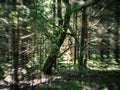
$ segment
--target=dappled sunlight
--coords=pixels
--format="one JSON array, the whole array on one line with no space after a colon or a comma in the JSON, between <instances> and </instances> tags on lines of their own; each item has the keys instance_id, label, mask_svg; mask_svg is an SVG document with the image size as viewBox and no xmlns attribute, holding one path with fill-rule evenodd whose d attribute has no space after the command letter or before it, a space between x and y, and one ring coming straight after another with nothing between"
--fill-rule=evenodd
<instances>
[{"instance_id":1,"label":"dappled sunlight","mask_svg":"<svg viewBox=\"0 0 120 90\"><path fill-rule=\"evenodd\" d=\"M120 90L120 0L0 0L0 90Z\"/></svg>"},{"instance_id":2,"label":"dappled sunlight","mask_svg":"<svg viewBox=\"0 0 120 90\"><path fill-rule=\"evenodd\" d=\"M92 69L93 70L106 70L110 71L115 70L120 70L120 64L116 63L118 62L113 61L105 62L97 61L93 60L95 61L90 60L89 62L88 60L88 68Z\"/></svg>"}]
</instances>

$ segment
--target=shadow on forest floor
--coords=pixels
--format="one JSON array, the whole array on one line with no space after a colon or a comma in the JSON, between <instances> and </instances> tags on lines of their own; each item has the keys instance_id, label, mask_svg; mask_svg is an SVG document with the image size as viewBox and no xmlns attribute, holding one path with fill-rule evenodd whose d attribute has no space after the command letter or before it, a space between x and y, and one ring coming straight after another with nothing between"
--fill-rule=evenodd
<instances>
[{"instance_id":1,"label":"shadow on forest floor","mask_svg":"<svg viewBox=\"0 0 120 90\"><path fill-rule=\"evenodd\" d=\"M66 90L103 90L101 89L110 90L119 90L120 88L119 86L120 82L120 71L104 71L94 70L90 70L85 74L81 74L83 75L77 74L63 74L61 75L61 79L51 80L51 84L52 84L61 88L60 90L64 90L65 88L69 88L67 89L65 89Z\"/></svg>"},{"instance_id":2,"label":"shadow on forest floor","mask_svg":"<svg viewBox=\"0 0 120 90\"><path fill-rule=\"evenodd\" d=\"M73 71L68 71L62 72L58 78L49 78L48 83L47 81L47 85L46 83L42 84L41 85L36 87L35 90L120 90L120 85L119 87L120 81L120 70L107 71L93 70L88 70L87 73L82 74L82 75L79 73L69 74Z\"/></svg>"},{"instance_id":3,"label":"shadow on forest floor","mask_svg":"<svg viewBox=\"0 0 120 90\"><path fill-rule=\"evenodd\" d=\"M89 64L89 68L84 68L82 69L82 73L75 69L65 69L62 71L61 69L58 75L59 77L60 78L56 79L54 77L50 79L49 80L46 89L43 89L44 90L120 90L120 64L113 62L96 62L93 61L88 63ZM44 87L46 84L43 85L43 86ZM41 86L38 88L42 88ZM49 89L47 89L48 88L49 86Z\"/></svg>"},{"instance_id":4,"label":"shadow on forest floor","mask_svg":"<svg viewBox=\"0 0 120 90\"><path fill-rule=\"evenodd\" d=\"M82 73L78 71L75 67L73 69L73 66L68 68L65 68L65 67L58 70L56 71L58 72L51 74L53 75L45 75L34 70L35 69L30 69L30 71L29 76L31 77L26 76L26 73L24 76L28 77L27 78L23 80L21 78L20 83L20 90L120 90L120 85L119 87L120 81L120 65L115 63L101 63L91 61L93 62L91 63L89 63L89 68L84 68L82 69ZM34 77L33 79L32 77L33 71L37 73L34 73L35 77L36 75L41 76L38 78ZM9 86L7 86L7 89L5 89L6 90L13 90L9 88L11 87ZM0 90L4 90L4 89L2 89L5 87L0 88ZM40 74L42 75L39 75Z\"/></svg>"}]
</instances>

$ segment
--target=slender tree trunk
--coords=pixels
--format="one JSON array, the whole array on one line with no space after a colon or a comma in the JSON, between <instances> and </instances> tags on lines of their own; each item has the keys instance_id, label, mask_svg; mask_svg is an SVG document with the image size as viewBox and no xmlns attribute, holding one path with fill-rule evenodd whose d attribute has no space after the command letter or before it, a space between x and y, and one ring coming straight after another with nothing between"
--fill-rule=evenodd
<instances>
[{"instance_id":1,"label":"slender tree trunk","mask_svg":"<svg viewBox=\"0 0 120 90\"><path fill-rule=\"evenodd\" d=\"M57 17L59 18L58 22L58 26L62 26L63 22L62 15L62 11L61 0L57 0ZM55 60L54 68L58 67L57 66L57 60Z\"/></svg>"},{"instance_id":2,"label":"slender tree trunk","mask_svg":"<svg viewBox=\"0 0 120 90\"><path fill-rule=\"evenodd\" d=\"M44 68L43 69L44 73L49 74L51 74L53 65L54 64L59 53L59 51L66 37L66 33L68 28L69 23L71 14L68 12L70 11L69 8L70 10L69 6L66 6L66 11L64 19L64 25L63 26L64 30L61 34L58 40L55 44L55 45L59 47L58 48L56 51L55 49L51 50L50 54L46 62L45 63ZM69 4L69 0L66 0L65 3Z\"/></svg>"},{"instance_id":3,"label":"slender tree trunk","mask_svg":"<svg viewBox=\"0 0 120 90\"><path fill-rule=\"evenodd\" d=\"M116 62L120 63L120 60L119 60L119 26L120 26L120 16L119 15L120 15L119 11L118 10L119 3L117 3L117 1L115 2L115 13L116 15L115 15L115 20L116 20L115 45L114 46L116 47L114 49L115 60ZM119 2L119 1L118 1Z\"/></svg>"},{"instance_id":4,"label":"slender tree trunk","mask_svg":"<svg viewBox=\"0 0 120 90\"><path fill-rule=\"evenodd\" d=\"M78 14L76 13L78 12L74 13L73 20L74 18L73 25L73 29L75 30L77 38L76 36L75 41L74 56L74 63L75 65L78 58L79 60L79 50L78 46L79 48L78 44L78 40L77 40L79 37L78 29L77 24L77 20Z\"/></svg>"},{"instance_id":5,"label":"slender tree trunk","mask_svg":"<svg viewBox=\"0 0 120 90\"><path fill-rule=\"evenodd\" d=\"M18 72L19 58L19 25L14 23L12 31L12 45L13 49L12 47L13 51L13 60L14 74L14 81L15 81L14 85L14 89L17 90L18 90L18 82L19 84L18 76ZM13 8L15 12L16 10L16 0L13 0ZM18 23L19 23L19 21L18 16L19 18L18 14L17 16L14 17L16 18Z\"/></svg>"},{"instance_id":6,"label":"slender tree trunk","mask_svg":"<svg viewBox=\"0 0 120 90\"><path fill-rule=\"evenodd\" d=\"M56 14L56 0L53 0L53 17L55 20ZM55 25L55 21L54 19L53 28Z\"/></svg>"},{"instance_id":7,"label":"slender tree trunk","mask_svg":"<svg viewBox=\"0 0 120 90\"><path fill-rule=\"evenodd\" d=\"M59 19L58 22L58 26L61 26L63 24L62 15L62 11L61 0L57 0L58 7L57 11L57 15Z\"/></svg>"},{"instance_id":8,"label":"slender tree trunk","mask_svg":"<svg viewBox=\"0 0 120 90\"><path fill-rule=\"evenodd\" d=\"M53 0L53 17L55 20L56 17L56 0ZM54 19L53 28L54 29L56 29L56 26L55 28L56 24L56 23ZM54 68L56 68L56 63L57 65L56 59L54 63Z\"/></svg>"},{"instance_id":9,"label":"slender tree trunk","mask_svg":"<svg viewBox=\"0 0 120 90\"><path fill-rule=\"evenodd\" d=\"M82 13L82 24L81 37L81 44L80 57L79 63L81 66L85 66L86 67L88 56L88 49L87 51L88 44L87 46L88 42L88 36L87 23L87 18L86 11L86 7L84 7ZM83 0L85 1L87 0Z\"/></svg>"}]
</instances>

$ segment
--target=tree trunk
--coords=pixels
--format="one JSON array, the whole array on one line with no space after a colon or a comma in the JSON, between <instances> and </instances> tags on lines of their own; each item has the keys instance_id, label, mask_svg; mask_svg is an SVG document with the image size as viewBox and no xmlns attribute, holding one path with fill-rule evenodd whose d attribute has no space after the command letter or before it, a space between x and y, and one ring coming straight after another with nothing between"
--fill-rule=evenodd
<instances>
[{"instance_id":1,"label":"tree trunk","mask_svg":"<svg viewBox=\"0 0 120 90\"><path fill-rule=\"evenodd\" d=\"M16 24L14 23L12 30L12 45L13 49L12 47L13 51L13 60L14 74L14 79L15 83L14 84L15 90L18 90L18 81L19 83L18 78L18 71L19 57L19 31L18 26L19 28L18 24ZM16 11L16 0L13 0L13 10ZM19 22L18 18L16 15L15 17L18 21L16 22Z\"/></svg>"},{"instance_id":2,"label":"tree trunk","mask_svg":"<svg viewBox=\"0 0 120 90\"><path fill-rule=\"evenodd\" d=\"M116 62L120 63L119 56L119 32L120 20L118 19L120 19L119 15L120 15L118 8L119 4L119 1L116 1L115 4L115 14L116 26L115 39L115 45L113 46L115 46L114 50L115 60ZM117 2L118 2L118 3L117 4Z\"/></svg>"},{"instance_id":3,"label":"tree trunk","mask_svg":"<svg viewBox=\"0 0 120 90\"><path fill-rule=\"evenodd\" d=\"M76 36L75 40L74 53L74 63L75 65L78 58L79 60L79 47L78 43L79 35L77 23L78 23L77 20L78 22L77 18L78 20L77 16L78 18L78 13L76 11L73 16L73 29L75 30L77 38Z\"/></svg>"},{"instance_id":4,"label":"tree trunk","mask_svg":"<svg viewBox=\"0 0 120 90\"><path fill-rule=\"evenodd\" d=\"M43 70L45 74L51 74L52 73L52 69L53 65L54 64L59 53L59 51L66 37L66 33L68 28L69 23L71 14L68 12L70 11L69 8L70 10L69 6L66 6L66 11L64 19L64 23L63 27L64 29L59 38L57 42L56 41L54 45L55 45L59 48L57 50L53 49L52 49L50 54L46 62L45 63ZM65 3L69 4L69 0L67 0L63 2L65 2Z\"/></svg>"},{"instance_id":5,"label":"tree trunk","mask_svg":"<svg viewBox=\"0 0 120 90\"><path fill-rule=\"evenodd\" d=\"M81 34L81 45L80 56L79 65L84 66L86 67L88 56L88 47L87 49L88 45L88 36L87 23L87 18L86 11L86 7L84 7L82 13L82 27L81 31L82 29ZM87 0L83 0L85 1Z\"/></svg>"},{"instance_id":6,"label":"tree trunk","mask_svg":"<svg viewBox=\"0 0 120 90\"><path fill-rule=\"evenodd\" d=\"M58 22L58 26L61 26L63 24L62 15L62 11L61 0L57 0L58 7L57 12L58 15L57 15L59 19Z\"/></svg>"}]
</instances>

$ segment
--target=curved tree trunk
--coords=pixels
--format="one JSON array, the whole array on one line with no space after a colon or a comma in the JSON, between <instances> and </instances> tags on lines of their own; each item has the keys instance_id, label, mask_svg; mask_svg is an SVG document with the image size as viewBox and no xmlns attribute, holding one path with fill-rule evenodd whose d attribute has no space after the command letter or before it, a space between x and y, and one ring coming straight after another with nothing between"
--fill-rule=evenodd
<instances>
[{"instance_id":1,"label":"curved tree trunk","mask_svg":"<svg viewBox=\"0 0 120 90\"><path fill-rule=\"evenodd\" d=\"M66 37L66 33L68 28L69 23L71 14L69 12L70 10L68 9L70 9L67 5L66 7L66 11L64 19L64 23L63 27L64 29L60 36L58 40L55 44L58 48L57 50L53 50L55 49L51 50L51 52L44 66L43 70L45 74L51 74L53 65L56 61L56 59L59 53L59 51ZM69 0L66 0L65 3L69 4Z\"/></svg>"}]
</instances>

